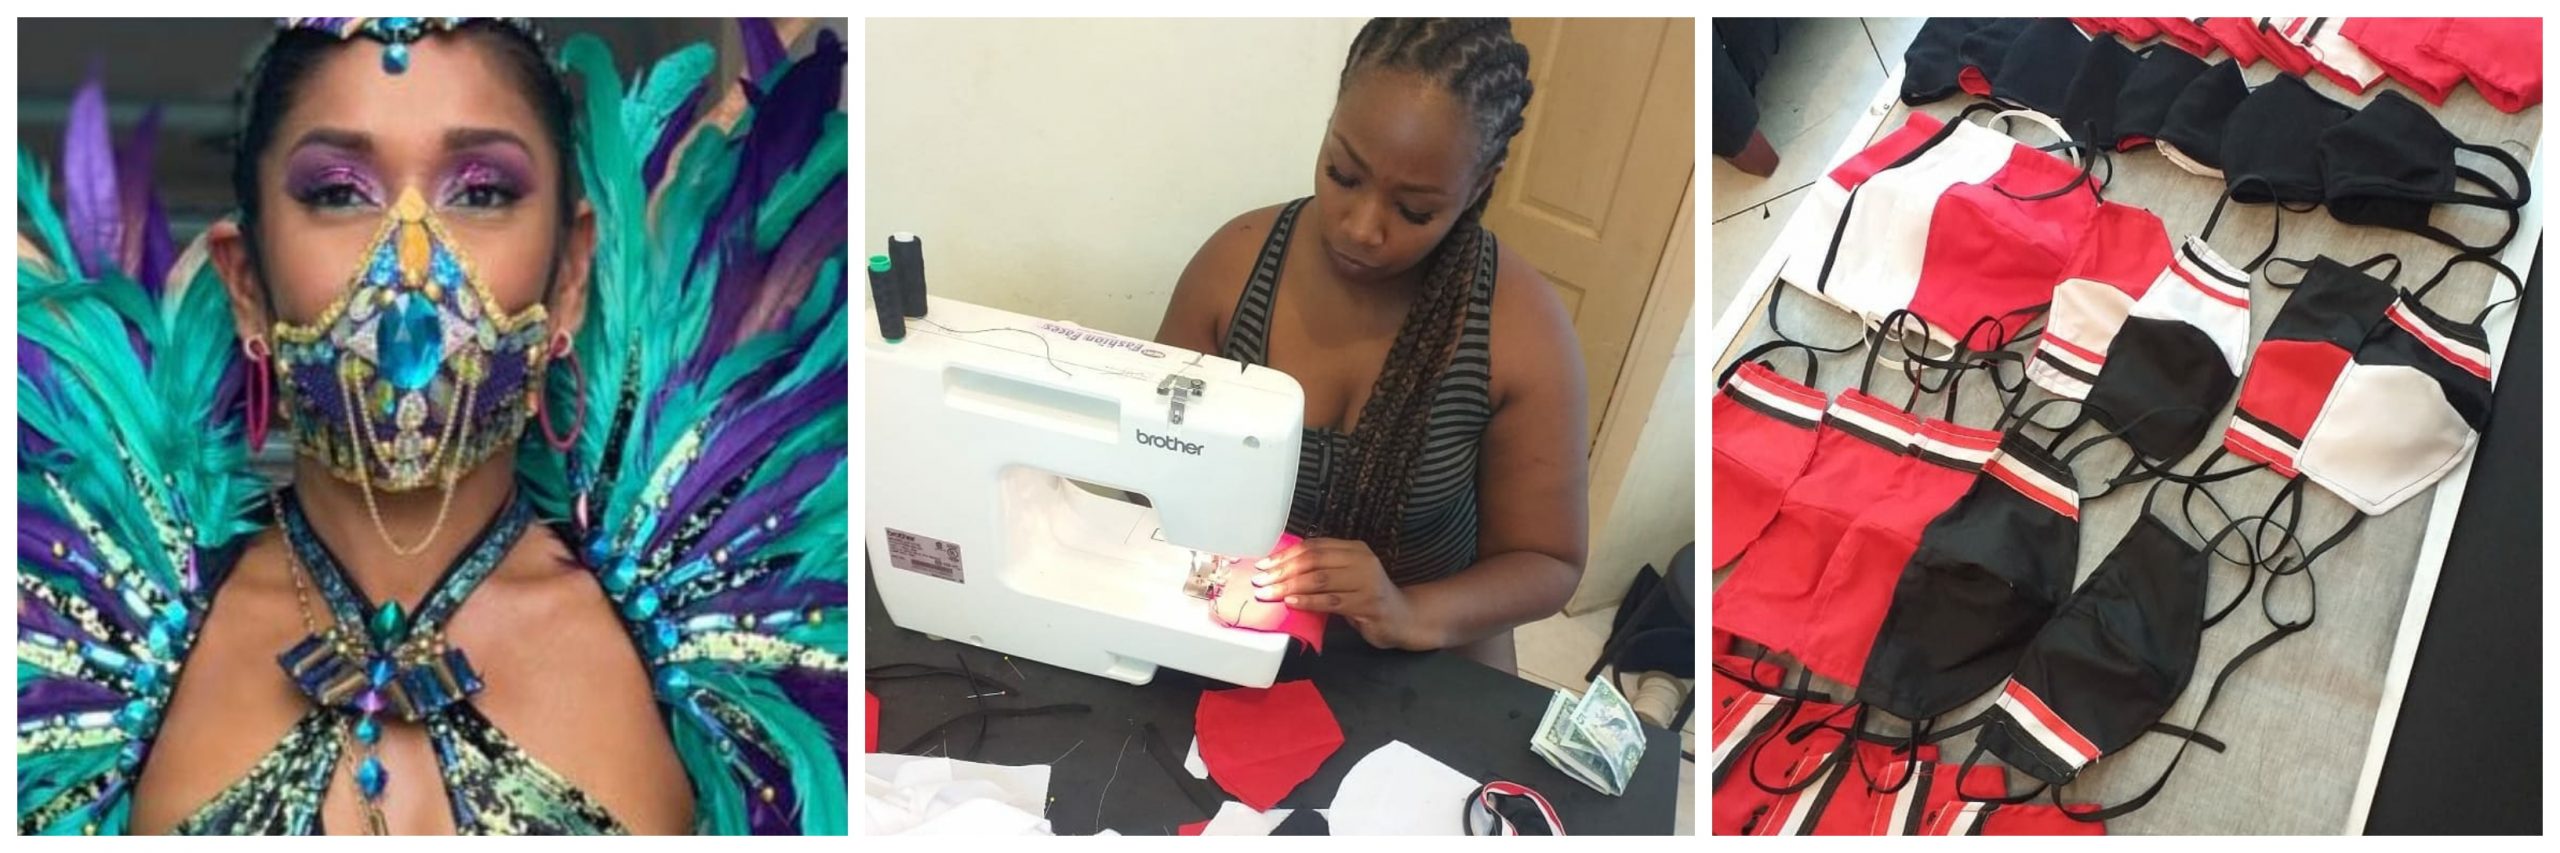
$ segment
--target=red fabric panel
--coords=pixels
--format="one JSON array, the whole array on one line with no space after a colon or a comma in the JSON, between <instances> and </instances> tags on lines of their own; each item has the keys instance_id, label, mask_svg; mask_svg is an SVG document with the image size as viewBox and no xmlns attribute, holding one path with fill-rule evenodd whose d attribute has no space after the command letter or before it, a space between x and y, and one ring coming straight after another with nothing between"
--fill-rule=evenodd
<instances>
[{"instance_id":1,"label":"red fabric panel","mask_svg":"<svg viewBox=\"0 0 2560 853\"><path fill-rule=\"evenodd\" d=\"M2149 18L2157 26L2162 36L2181 49L2200 57L2209 57L2219 43L2205 28L2188 19L2182 18Z\"/></svg>"},{"instance_id":2,"label":"red fabric panel","mask_svg":"<svg viewBox=\"0 0 2560 853\"><path fill-rule=\"evenodd\" d=\"M2201 27L2215 43L2244 67L2257 63L2263 58L2263 49L2254 18L2206 18Z\"/></svg>"},{"instance_id":3,"label":"red fabric panel","mask_svg":"<svg viewBox=\"0 0 2560 853\"><path fill-rule=\"evenodd\" d=\"M878 726L880 703L876 696L865 690L865 754L878 753Z\"/></svg>"},{"instance_id":4,"label":"red fabric panel","mask_svg":"<svg viewBox=\"0 0 2560 853\"><path fill-rule=\"evenodd\" d=\"M1812 835L1873 836L1887 834L1900 815L1892 814L1892 805L1902 786L1902 775L1915 769L1889 745L1863 741L1854 748L1854 757L1864 768L1864 774L1856 767L1849 768L1820 814ZM1926 774L1938 758L1936 746L1923 744L1919 749L1920 762L1915 771ZM1895 793L1880 792L1875 786L1894 789Z\"/></svg>"},{"instance_id":5,"label":"red fabric panel","mask_svg":"<svg viewBox=\"0 0 2560 853\"><path fill-rule=\"evenodd\" d=\"M2341 26L2340 35L2353 43L2392 78L2430 104L2441 106L2464 77L2462 66L2420 49L2446 19L2438 18L2349 18Z\"/></svg>"},{"instance_id":6,"label":"red fabric panel","mask_svg":"<svg viewBox=\"0 0 2560 853\"><path fill-rule=\"evenodd\" d=\"M1820 782L1793 793L1777 794L1764 789L1752 779L1756 768L1761 780L1782 788L1809 778L1825 757L1839 746L1842 736L1836 729L1824 728L1795 743L1782 736L1764 737L1747 746L1735 769L1711 792L1711 835L1774 834L1798 799L1818 796ZM1839 706L1809 702L1782 726L1788 728L1814 720L1836 717L1846 719Z\"/></svg>"},{"instance_id":7,"label":"red fabric panel","mask_svg":"<svg viewBox=\"0 0 2560 853\"><path fill-rule=\"evenodd\" d=\"M1910 561L1925 527L1957 502L1978 477L1978 472L1924 462L1905 465L1892 490L1849 524L1821 577L1808 618L1798 627L1800 638L1791 650L1814 673L1849 685L1857 684L1905 565ZM1942 438L1968 439L1983 446L1996 446L2000 434L1933 420L1923 429Z\"/></svg>"},{"instance_id":8,"label":"red fabric panel","mask_svg":"<svg viewBox=\"0 0 2560 853\"><path fill-rule=\"evenodd\" d=\"M2515 113L2542 101L2542 71L2540 50L2541 20L2530 18L2450 18L2428 36L2421 50L2462 67L2474 87L2494 106L2505 112Z\"/></svg>"},{"instance_id":9,"label":"red fabric panel","mask_svg":"<svg viewBox=\"0 0 2560 853\"><path fill-rule=\"evenodd\" d=\"M2091 193L2081 190L2039 201L2022 201L2009 195L2028 196L2056 190L2074 179L2080 170L2067 161L2023 145L2016 145L2007 164L1986 183L1951 186L1933 209L1921 272L1909 309L1935 328L1959 335L1982 317L1999 317L2011 334L2025 327L2038 311L2030 310L2051 300L2052 290L2099 205ZM1997 345L1985 337L1971 342L1981 349Z\"/></svg>"},{"instance_id":10,"label":"red fabric panel","mask_svg":"<svg viewBox=\"0 0 2560 853\"><path fill-rule=\"evenodd\" d=\"M2172 251L2165 227L2156 215L2140 207L2107 202L2094 212L2089 229L2081 236L2059 280L2085 279L2111 286L2136 299L2141 298L2171 261Z\"/></svg>"},{"instance_id":11,"label":"red fabric panel","mask_svg":"<svg viewBox=\"0 0 2560 853\"><path fill-rule=\"evenodd\" d=\"M1814 618L1813 595L1822 574L1849 523L1888 494L1907 464L1920 464L1914 458L1844 431L1826 421L1817 434L1815 451L1803 475L1787 490L1774 516L1758 538L1738 557L1728 578L1710 594L1714 627L1778 651L1792 651L1800 626ZM1842 392L1842 400L1860 400L1878 410L1891 410L1893 406L1855 389ZM1916 430L1919 419L1904 415L1892 419L1896 428Z\"/></svg>"},{"instance_id":12,"label":"red fabric panel","mask_svg":"<svg viewBox=\"0 0 2560 853\"><path fill-rule=\"evenodd\" d=\"M1728 566L1768 526L1787 490L1804 471L1815 450L1816 427L1781 420L1740 401L1736 394L1756 392L1777 394L1821 412L1825 396L1754 361L1738 369L1731 383L1750 383L1750 392L1729 385L1713 398L1711 421L1712 476L1711 487L1711 568Z\"/></svg>"},{"instance_id":13,"label":"red fabric panel","mask_svg":"<svg viewBox=\"0 0 2560 853\"><path fill-rule=\"evenodd\" d=\"M2029 803L2000 806L1983 817L1979 834L1987 836L2102 836L2106 834L2103 823L2085 822L2071 818L2056 807L2048 804Z\"/></svg>"},{"instance_id":14,"label":"red fabric panel","mask_svg":"<svg viewBox=\"0 0 2560 853\"><path fill-rule=\"evenodd\" d=\"M1269 811L1306 779L1345 741L1334 714L1310 680L1281 682L1268 689L1240 688L1201 693L1195 719L1202 759L1215 783L1257 811Z\"/></svg>"},{"instance_id":15,"label":"red fabric panel","mask_svg":"<svg viewBox=\"0 0 2560 853\"><path fill-rule=\"evenodd\" d=\"M1827 176L1837 185L1845 189L1854 189L1888 165L1918 147L1944 126L1944 121L1924 113L1913 112L1908 115L1903 126L1873 143L1833 169Z\"/></svg>"}]
</instances>

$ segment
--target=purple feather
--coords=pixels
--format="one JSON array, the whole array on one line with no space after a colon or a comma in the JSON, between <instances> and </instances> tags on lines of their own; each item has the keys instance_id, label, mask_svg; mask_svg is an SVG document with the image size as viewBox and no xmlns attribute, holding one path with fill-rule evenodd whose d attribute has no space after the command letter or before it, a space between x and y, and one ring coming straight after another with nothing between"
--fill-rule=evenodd
<instances>
[{"instance_id":1,"label":"purple feather","mask_svg":"<svg viewBox=\"0 0 2560 853\"><path fill-rule=\"evenodd\" d=\"M144 277L146 247L150 243L149 218L157 207L156 192L150 180L161 108L153 104L115 152L120 242L117 247L117 264L128 276L142 283L155 298L161 293L160 283Z\"/></svg>"},{"instance_id":2,"label":"purple feather","mask_svg":"<svg viewBox=\"0 0 2560 853\"><path fill-rule=\"evenodd\" d=\"M165 292L168 278L177 256L177 252L167 214L162 200L155 191L147 199L148 210L143 224L144 234L137 277L156 298Z\"/></svg>"},{"instance_id":3,"label":"purple feather","mask_svg":"<svg viewBox=\"0 0 2560 853\"><path fill-rule=\"evenodd\" d=\"M801 833L796 816L799 809L799 794L787 768L760 749L741 748L735 753L755 775L776 789L774 802L764 802L760 795L747 798L749 830L754 835L796 835Z\"/></svg>"},{"instance_id":4,"label":"purple feather","mask_svg":"<svg viewBox=\"0 0 2560 853\"><path fill-rule=\"evenodd\" d=\"M740 496L709 529L702 541L707 547L716 547L731 540L769 515L783 515L799 505L809 492L825 480L844 459L846 450L839 446L811 453L795 461L766 487Z\"/></svg>"},{"instance_id":5,"label":"purple feather","mask_svg":"<svg viewBox=\"0 0 2560 853\"><path fill-rule=\"evenodd\" d=\"M765 272L765 282L738 330L739 336L732 346L754 336L784 326L815 284L819 266L843 251L847 243L847 181L840 176L819 196L777 244Z\"/></svg>"},{"instance_id":6,"label":"purple feather","mask_svg":"<svg viewBox=\"0 0 2560 853\"><path fill-rule=\"evenodd\" d=\"M105 686L90 682L53 676L22 685L18 693L18 718L22 720L61 714L113 710L121 706L126 698Z\"/></svg>"},{"instance_id":7,"label":"purple feather","mask_svg":"<svg viewBox=\"0 0 2560 853\"><path fill-rule=\"evenodd\" d=\"M747 63L747 76L750 81L759 82L786 59L785 48L770 21L762 18L739 18L738 23Z\"/></svg>"},{"instance_id":8,"label":"purple feather","mask_svg":"<svg viewBox=\"0 0 2560 853\"><path fill-rule=\"evenodd\" d=\"M248 389L254 367L245 357L231 357L221 375L209 416L208 428L236 424L245 429L249 406Z\"/></svg>"},{"instance_id":9,"label":"purple feather","mask_svg":"<svg viewBox=\"0 0 2560 853\"><path fill-rule=\"evenodd\" d=\"M706 492L738 477L763 458L788 431L806 421L809 414L825 403L843 400L847 370L840 366L779 397L763 400L720 427L676 487L668 513L678 518L697 509Z\"/></svg>"},{"instance_id":10,"label":"purple feather","mask_svg":"<svg viewBox=\"0 0 2560 853\"><path fill-rule=\"evenodd\" d=\"M69 525L51 516L48 511L30 509L22 504L20 513L19 548L21 569L43 577L70 582L77 586L79 598L94 602L116 602L121 600L95 578L66 559L53 557L52 546L61 542L68 553L80 556L93 565L99 565L99 558L86 544L85 538ZM99 609L115 627L131 632L138 630L139 624L120 606L106 606ZM22 629L35 622L31 615L43 609L29 607L22 597L20 612ZM80 636L87 633L75 627L65 627L59 633L64 636Z\"/></svg>"},{"instance_id":11,"label":"purple feather","mask_svg":"<svg viewBox=\"0 0 2560 853\"><path fill-rule=\"evenodd\" d=\"M841 580L819 580L785 584L775 579L779 575L766 575L737 588L722 591L684 609L687 615L710 613L743 614L805 609L812 606L830 605L841 606L846 602L846 584Z\"/></svg>"},{"instance_id":12,"label":"purple feather","mask_svg":"<svg viewBox=\"0 0 2560 853\"><path fill-rule=\"evenodd\" d=\"M689 137L689 132L695 123L703 96L710 90L708 86L696 85L669 116L643 166L644 186L654 191L664 179L670 161L679 144Z\"/></svg>"},{"instance_id":13,"label":"purple feather","mask_svg":"<svg viewBox=\"0 0 2560 853\"><path fill-rule=\"evenodd\" d=\"M735 290L761 284L763 263L753 259L751 239L754 209L811 149L823 133L826 117L837 109L842 96L845 57L840 39L830 30L820 31L816 51L786 69L768 93L747 89L756 114L742 143L741 164L726 203L706 224L720 240L707 240L697 250L696 265L714 249L722 251L731 267L721 275L711 301L714 310L703 335L706 342L735 342L735 331L754 299ZM726 347L705 347L695 364L706 364Z\"/></svg>"},{"instance_id":14,"label":"purple feather","mask_svg":"<svg viewBox=\"0 0 2560 853\"><path fill-rule=\"evenodd\" d=\"M75 94L70 107L64 141L63 170L66 226L83 272L92 278L101 277L119 256L122 244L115 159L100 68L94 62L88 77Z\"/></svg>"}]
</instances>

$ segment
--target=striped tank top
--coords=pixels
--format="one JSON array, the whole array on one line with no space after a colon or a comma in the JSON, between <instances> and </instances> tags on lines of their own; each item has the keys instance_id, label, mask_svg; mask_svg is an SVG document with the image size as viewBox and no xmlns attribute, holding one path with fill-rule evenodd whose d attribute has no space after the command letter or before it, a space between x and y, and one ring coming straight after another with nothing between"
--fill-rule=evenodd
<instances>
[{"instance_id":1,"label":"striped tank top","mask_svg":"<svg viewBox=\"0 0 2560 853\"><path fill-rule=\"evenodd\" d=\"M1473 563L1478 553L1477 473L1481 440L1492 415L1489 338L1498 250L1488 234L1451 362L1439 380L1428 416L1422 456L1414 468L1398 533L1404 554L1386 560L1384 567L1393 583L1408 585L1444 578ZM1219 353L1225 358L1268 367L1268 328L1294 223L1307 201L1304 197L1287 205L1276 219L1235 308ZM1356 432L1305 428L1288 527L1292 534L1310 536L1334 478L1352 475L1352 453L1364 437Z\"/></svg>"}]
</instances>

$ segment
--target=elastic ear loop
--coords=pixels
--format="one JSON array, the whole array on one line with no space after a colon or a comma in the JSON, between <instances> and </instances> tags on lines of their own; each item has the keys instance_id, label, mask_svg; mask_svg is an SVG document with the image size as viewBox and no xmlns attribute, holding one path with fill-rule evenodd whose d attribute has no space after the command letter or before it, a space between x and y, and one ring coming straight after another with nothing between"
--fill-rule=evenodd
<instances>
[{"instance_id":1,"label":"elastic ear loop","mask_svg":"<svg viewBox=\"0 0 2560 853\"><path fill-rule=\"evenodd\" d=\"M2238 187L2254 183L2266 187L2271 198L2275 195L2273 184L2261 175L2251 174L2232 180L2218 199L2209 216L2206 225L2197 235L2198 239L2209 243L2227 204L2232 201ZM2242 267L2243 272L2254 273L2272 258L2280 243L2282 214L2290 208L2278 201L2275 205L2276 210L2271 216L2271 233L2269 242L2263 250Z\"/></svg>"},{"instance_id":2,"label":"elastic ear loop","mask_svg":"<svg viewBox=\"0 0 2560 853\"><path fill-rule=\"evenodd\" d=\"M2217 675L2190 729L2200 729L2228 679L2246 662L2288 636L2307 629L2316 621L2317 608L2316 576L2307 571L2319 557L2341 542L2361 524L2364 515L2357 513L2336 533L2308 552L2302 561L2287 568L2272 569L2269 587L2260 596L2262 613L2274 628L2230 659ZM2057 809L2078 822L2102 822L2127 814L2144 806L2162 790L2193 741L2183 741L2170 762L2150 787L2132 799L2115 806L2075 812L2062 804L2059 789L2053 790L2052 799ZM2299 573L2310 586L2311 611L2298 621L2282 621L2273 614L2271 600L2277 580ZM2299 503L2297 498L2294 519L2298 521Z\"/></svg>"},{"instance_id":3,"label":"elastic ear loop","mask_svg":"<svg viewBox=\"0 0 2560 853\"><path fill-rule=\"evenodd\" d=\"M2493 256L2477 253L2464 253L2450 258L2433 277L2409 294L2410 300L2422 302L2427 295L2443 281L2456 265L2467 263L2476 263L2489 267L2510 284L2511 295L2506 298L2489 302L2470 320L2468 325L2479 325L2490 312L2501 306L2519 301L2523 294L2524 285L2519 276L2510 268Z\"/></svg>"},{"instance_id":4,"label":"elastic ear loop","mask_svg":"<svg viewBox=\"0 0 2560 853\"><path fill-rule=\"evenodd\" d=\"M1841 353L1851 351L1868 344L1863 334L1859 339L1837 347L1826 347L1798 340L1786 334L1779 326L1780 306L1788 287L1781 284L1770 288L1765 311L1767 328L1779 341L1807 350L1809 360L1814 352L1829 353ZM1747 354L1744 358L1737 359L1736 365L1755 356ZM1724 375L1728 378L1735 368L1729 365ZM1808 368L1808 376L1812 373L1812 368ZM1764 343L1763 348L1772 346Z\"/></svg>"},{"instance_id":5,"label":"elastic ear loop","mask_svg":"<svg viewBox=\"0 0 2560 853\"><path fill-rule=\"evenodd\" d=\"M1840 753L1836 750L1807 771L1804 778L1774 786L1762 780L1758 767L1758 759L1766 752L1756 750L1746 762L1746 772L1753 785L1770 794L1786 794L1801 791L1820 781L1838 760ZM1863 707L1858 705L1843 705L1815 722L1812 726L1800 727L1783 735L1790 743L1800 742L1821 724L1837 717L1840 712ZM1811 672L1807 670L1800 675L1800 683L1809 687ZM1781 728L1794 722L1792 709L1790 715Z\"/></svg>"},{"instance_id":6,"label":"elastic ear loop","mask_svg":"<svg viewBox=\"0 0 2560 853\"><path fill-rule=\"evenodd\" d=\"M2308 273L2318 261L2324 260L2370 276L2370 269L2386 261L2393 265L2392 272L2376 280L2386 284L2393 282L2403 268L2402 260L2394 253L2381 253L2354 264L2345 264L2323 256L2309 260L2280 257L2271 258L2268 262L2269 270L2265 276L2270 285L2282 289L2289 290L2300 286L2308 277ZM2273 272L2273 265L2278 263L2290 265L2305 271L2291 283L2276 278Z\"/></svg>"}]
</instances>

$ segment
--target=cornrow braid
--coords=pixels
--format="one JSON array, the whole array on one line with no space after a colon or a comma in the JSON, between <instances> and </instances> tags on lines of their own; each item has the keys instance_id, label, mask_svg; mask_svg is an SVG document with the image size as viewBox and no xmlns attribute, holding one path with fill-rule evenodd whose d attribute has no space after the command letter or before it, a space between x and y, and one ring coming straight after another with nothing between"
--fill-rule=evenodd
<instances>
[{"instance_id":1,"label":"cornrow braid","mask_svg":"<svg viewBox=\"0 0 2560 853\"><path fill-rule=\"evenodd\" d=\"M1495 275L1495 240L1480 222L1491 192L1489 181L1484 194L1470 204L1427 259L1421 294L1409 310L1389 351L1385 368L1354 429L1348 475L1331 479L1316 524L1316 535L1356 539L1369 543L1394 576L1400 549L1399 534L1413 475L1424 452L1433 394L1453 355L1469 298L1483 278ZM1508 18L1380 19L1370 21L1353 40L1340 83L1344 89L1360 74L1380 69L1416 73L1445 89L1463 105L1474 128L1478 174L1489 174L1506 160L1510 139L1523 128L1523 113L1532 93L1527 50L1512 37Z\"/></svg>"}]
</instances>

